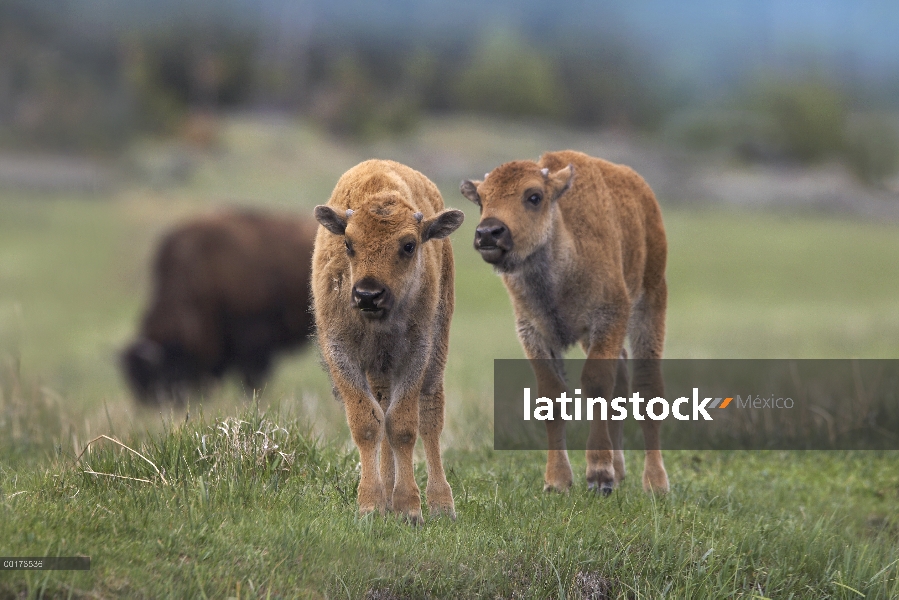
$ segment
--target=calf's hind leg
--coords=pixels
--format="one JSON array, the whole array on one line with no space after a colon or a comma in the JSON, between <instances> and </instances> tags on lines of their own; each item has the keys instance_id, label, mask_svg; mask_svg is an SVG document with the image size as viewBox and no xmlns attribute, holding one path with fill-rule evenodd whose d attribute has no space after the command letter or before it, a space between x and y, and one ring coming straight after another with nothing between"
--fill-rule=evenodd
<instances>
[{"instance_id":1,"label":"calf's hind leg","mask_svg":"<svg viewBox=\"0 0 899 600\"><path fill-rule=\"evenodd\" d=\"M394 391L390 407L385 415L386 432L394 456L395 478L391 504L393 510L401 513L411 522L417 524L422 522L420 491L415 481L413 467L413 451L419 428L419 400L420 388L416 386L411 389L406 389L399 392Z\"/></svg>"},{"instance_id":2,"label":"calf's hind leg","mask_svg":"<svg viewBox=\"0 0 899 600\"><path fill-rule=\"evenodd\" d=\"M426 491L426 498L430 515L446 514L455 520L454 502L451 489L444 472L439 441L444 423L444 393L442 385L431 393L422 393L419 403L420 431L426 455L428 477Z\"/></svg>"},{"instance_id":3,"label":"calf's hind leg","mask_svg":"<svg viewBox=\"0 0 899 600\"><path fill-rule=\"evenodd\" d=\"M625 477L626 473L623 448L623 421L613 421L611 420L607 422L613 451L613 463L616 485L621 483ZM618 362L617 372L613 397L630 397L628 370L627 369L627 352L623 350Z\"/></svg>"},{"instance_id":4,"label":"calf's hind leg","mask_svg":"<svg viewBox=\"0 0 899 600\"><path fill-rule=\"evenodd\" d=\"M379 459L380 469L380 475L386 491L386 510L392 510L392 493L395 483L395 469L393 452L391 448L388 436L384 435L380 445L380 455ZM383 413L386 414L390 406L390 384L389 380L376 378L369 376L369 384L375 399L378 403Z\"/></svg>"},{"instance_id":5,"label":"calf's hind leg","mask_svg":"<svg viewBox=\"0 0 899 600\"><path fill-rule=\"evenodd\" d=\"M589 489L606 495L610 494L619 481L615 466L615 450L613 446L611 434L611 424L617 422L601 420L600 414L594 413L587 441L586 458L587 462L586 475ZM587 358L581 378L584 396L592 398L603 397L609 404L612 398L610 393L614 387L617 367L616 361L605 359L591 359Z\"/></svg>"},{"instance_id":6,"label":"calf's hind leg","mask_svg":"<svg viewBox=\"0 0 899 600\"><path fill-rule=\"evenodd\" d=\"M587 359L581 376L583 393L592 398L600 397L607 401L611 414L611 401L620 390L627 387L625 371L622 383L616 385L617 375L625 368L620 360L627 323L627 314L610 307L606 311L609 327L592 341L587 352ZM624 476L624 466L620 438L620 422L600 420L595 414L588 434L586 457L587 463L586 474L589 488L605 495L609 494ZM615 446L612 440L611 432L617 437Z\"/></svg>"},{"instance_id":7,"label":"calf's hind leg","mask_svg":"<svg viewBox=\"0 0 899 600\"><path fill-rule=\"evenodd\" d=\"M634 308L634 313L629 328L629 335L634 361L633 388L647 401L655 397L664 397L664 383L661 370L661 359L664 340L667 293L665 281L662 280L659 285L647 291ZM670 489L661 451L660 430L660 422L647 418L640 422L646 448L642 481L644 491L664 493Z\"/></svg>"},{"instance_id":8,"label":"calf's hind leg","mask_svg":"<svg viewBox=\"0 0 899 600\"><path fill-rule=\"evenodd\" d=\"M443 295L438 310L437 324L439 324L434 339L431 359L426 369L419 401L419 431L425 448L428 476L426 493L429 515L446 514L452 518L456 518L452 491L445 475L440 446L440 438L444 425L445 411L444 374L448 351L449 327L454 304L453 291L453 282L454 272L450 269L445 269L442 274L442 284Z\"/></svg>"}]
</instances>

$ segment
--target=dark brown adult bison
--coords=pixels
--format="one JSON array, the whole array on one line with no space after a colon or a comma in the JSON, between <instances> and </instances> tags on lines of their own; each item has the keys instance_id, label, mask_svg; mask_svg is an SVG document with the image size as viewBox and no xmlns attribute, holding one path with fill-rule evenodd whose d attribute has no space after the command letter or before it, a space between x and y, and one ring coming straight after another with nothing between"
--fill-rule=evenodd
<instances>
[{"instance_id":1,"label":"dark brown adult bison","mask_svg":"<svg viewBox=\"0 0 899 600\"><path fill-rule=\"evenodd\" d=\"M181 401L188 392L200 390L206 382L220 378L232 368L241 375L247 388L258 389L264 381L275 353L303 345L313 328L309 290L312 250L316 224L310 220L245 211L229 211L196 219L179 227L164 237L154 257L152 301L142 320L139 336L122 354L123 371L136 397L142 402Z\"/></svg>"}]
</instances>

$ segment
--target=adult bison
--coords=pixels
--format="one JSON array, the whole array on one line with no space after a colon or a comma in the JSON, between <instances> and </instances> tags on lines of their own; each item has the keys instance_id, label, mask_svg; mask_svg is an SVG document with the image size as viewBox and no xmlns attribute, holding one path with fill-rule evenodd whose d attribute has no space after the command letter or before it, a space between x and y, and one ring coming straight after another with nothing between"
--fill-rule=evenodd
<instances>
[{"instance_id":1,"label":"adult bison","mask_svg":"<svg viewBox=\"0 0 899 600\"><path fill-rule=\"evenodd\" d=\"M201 389L205 382L221 377L229 368L238 371L248 389L261 387L276 352L303 345L312 330L309 290L312 248L315 224L312 220L242 211L229 211L192 220L169 233L158 246L153 267L153 290L150 305L143 317L138 338L122 353L122 368L134 394L141 402L181 401L186 393Z\"/></svg>"},{"instance_id":2,"label":"adult bison","mask_svg":"<svg viewBox=\"0 0 899 600\"><path fill-rule=\"evenodd\" d=\"M315 218L322 224L316 238L312 270L314 308L318 340L337 395L343 401L351 434L361 456L361 476L358 488L359 513L394 510L416 524L422 520L420 493L413 474L413 449L419 432L423 440L428 470L426 494L430 512L455 516L452 492L444 474L439 443L444 421L444 370L447 357L449 329L454 306L454 265L449 235L460 226L465 215L459 210L445 209L438 188L422 174L394 161L370 160L353 167L340 178L327 204L315 208Z\"/></svg>"},{"instance_id":3,"label":"adult bison","mask_svg":"<svg viewBox=\"0 0 899 600\"><path fill-rule=\"evenodd\" d=\"M580 378L584 395L606 398L627 395L627 371L622 360L626 335L634 360L634 388L646 398L664 396L660 366L664 337L667 294L665 275L667 245L660 209L648 184L632 169L572 151L545 153L538 161L515 161L498 166L481 181L463 181L460 192L481 208L481 220L476 230L474 248L501 274L514 308L519 339L535 372L540 397L557 398L566 388L561 361L565 349L579 342L589 359ZM620 421L592 421L587 444L587 480L590 488L607 495L625 475ZM548 456L545 477L545 489L567 490L572 484L572 472L565 446L564 420L547 420ZM647 419L640 421L646 445L643 486L646 491L668 491L668 480L661 455L658 421Z\"/></svg>"}]
</instances>

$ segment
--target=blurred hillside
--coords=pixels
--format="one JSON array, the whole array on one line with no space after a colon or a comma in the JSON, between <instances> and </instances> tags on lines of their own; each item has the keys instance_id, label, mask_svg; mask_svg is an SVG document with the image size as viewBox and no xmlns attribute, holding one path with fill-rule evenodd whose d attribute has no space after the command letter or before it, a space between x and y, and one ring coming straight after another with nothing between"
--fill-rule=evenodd
<instances>
[{"instance_id":1,"label":"blurred hillside","mask_svg":"<svg viewBox=\"0 0 899 600\"><path fill-rule=\"evenodd\" d=\"M318 3L275 0L111 1L0 0L0 147L12 152L64 152L113 157L146 134L178 137L191 147L215 147L218 115L235 110L299 115L335 136L365 140L409 134L428 116L467 113L535 124L617 132L732 166L840 166L855 182L874 188L891 188L899 163L899 49L893 38L899 22L899 7L885 2L744 1L675 3L669 0L628 3L465 1L451 5L403 0L377 5L348 0ZM6 167L22 181L36 178Z\"/></svg>"}]
</instances>

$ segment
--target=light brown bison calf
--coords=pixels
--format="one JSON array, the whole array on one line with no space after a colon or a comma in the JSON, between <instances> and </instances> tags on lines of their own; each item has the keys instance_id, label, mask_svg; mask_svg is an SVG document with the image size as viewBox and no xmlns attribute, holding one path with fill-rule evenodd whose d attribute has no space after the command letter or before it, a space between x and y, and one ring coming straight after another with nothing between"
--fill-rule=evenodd
<instances>
[{"instance_id":1,"label":"light brown bison calf","mask_svg":"<svg viewBox=\"0 0 899 600\"><path fill-rule=\"evenodd\" d=\"M343 401L352 437L360 452L361 476L358 488L359 513L394 510L415 523L422 521L420 494L414 478L412 454L418 433L423 439L428 469L427 500L430 512L455 515L452 493L443 471L439 442L444 420L444 371L448 350L448 336L454 305L454 268L452 250L448 236L460 226L465 215L459 210L445 209L438 188L421 173L393 161L373 160L356 165L340 178L327 205L315 207L315 217L322 225L316 237L312 271L314 308L318 340L337 395Z\"/></svg>"},{"instance_id":2,"label":"light brown bison calf","mask_svg":"<svg viewBox=\"0 0 899 600\"><path fill-rule=\"evenodd\" d=\"M476 230L475 248L501 275L513 303L519 339L536 373L539 396L556 398L566 389L561 362L565 349L579 342L589 359L605 359L587 362L581 380L584 395L607 398L627 395L627 372L621 359L626 335L635 361L634 386L646 399L664 395L659 360L663 348L667 294L665 275L667 245L659 206L648 184L632 169L572 151L546 153L537 161L515 161L498 166L481 181L463 181L460 191L480 207L482 218ZM625 475L620 421L594 421L588 438L586 476L590 488L607 495ZM567 490L572 484L572 472L565 448L564 420L547 421L549 450L545 476L545 489ZM668 491L668 481L660 450L659 422L649 419L640 421L646 444L643 484L645 491Z\"/></svg>"},{"instance_id":3,"label":"light brown bison calf","mask_svg":"<svg viewBox=\"0 0 899 600\"><path fill-rule=\"evenodd\" d=\"M141 324L139 338L122 353L122 369L137 399L153 403L165 400L183 400L184 396L233 369L239 372L248 388L261 388L275 354L304 344L313 328L309 305L310 265L315 222L290 216L231 210L194 219L169 232L159 245L153 262L153 296Z\"/></svg>"}]
</instances>

